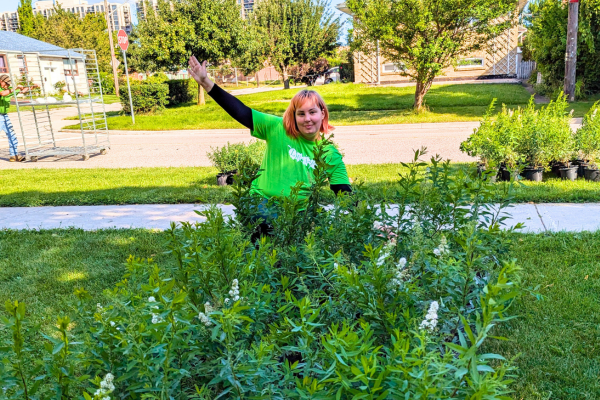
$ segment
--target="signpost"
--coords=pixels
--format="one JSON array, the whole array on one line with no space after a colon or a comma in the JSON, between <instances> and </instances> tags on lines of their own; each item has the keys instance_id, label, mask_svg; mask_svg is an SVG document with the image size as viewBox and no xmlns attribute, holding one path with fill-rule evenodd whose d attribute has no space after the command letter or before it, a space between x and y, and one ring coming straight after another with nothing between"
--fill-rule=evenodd
<instances>
[{"instance_id":1,"label":"signpost","mask_svg":"<svg viewBox=\"0 0 600 400\"><path fill-rule=\"evenodd\" d=\"M124 63L124 67L125 69L128 88L130 107L132 120L132 124L135 124L134 110L133 108L131 92L129 79L128 75L128 71L126 55L126 51L128 48L129 43L127 34L123 29L119 30L117 37L118 39L118 44L121 48L123 53Z\"/></svg>"}]
</instances>

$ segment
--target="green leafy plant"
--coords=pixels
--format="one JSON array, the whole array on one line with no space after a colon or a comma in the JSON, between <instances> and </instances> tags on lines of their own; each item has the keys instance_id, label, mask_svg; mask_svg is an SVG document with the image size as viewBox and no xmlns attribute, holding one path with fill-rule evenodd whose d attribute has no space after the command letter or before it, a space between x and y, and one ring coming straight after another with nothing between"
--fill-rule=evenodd
<instances>
[{"instance_id":1,"label":"green leafy plant","mask_svg":"<svg viewBox=\"0 0 600 400\"><path fill-rule=\"evenodd\" d=\"M592 108L587 112L583 119L583 124L577 131L575 135L576 148L580 158L593 164L596 164L600 158L600 102L596 102Z\"/></svg>"},{"instance_id":2,"label":"green leafy plant","mask_svg":"<svg viewBox=\"0 0 600 400\"><path fill-rule=\"evenodd\" d=\"M167 84L159 83L149 83L142 81L131 85L131 95L133 107L135 113L152 113L163 110L168 103L168 94L169 88ZM131 109L129 101L128 89L127 85L122 85L119 87L120 99L124 113L131 113Z\"/></svg>"},{"instance_id":3,"label":"green leafy plant","mask_svg":"<svg viewBox=\"0 0 600 400\"><path fill-rule=\"evenodd\" d=\"M192 102L196 100L198 92L198 85L194 79L182 79L178 80L170 80L166 81L169 88L169 92L168 96L170 105L175 105L179 104Z\"/></svg>"},{"instance_id":4,"label":"green leafy plant","mask_svg":"<svg viewBox=\"0 0 600 400\"><path fill-rule=\"evenodd\" d=\"M426 152L421 149L399 177L398 206L372 200L357 187L353 196L338 195L333 205L325 208L323 191L327 189L327 138L316 145L314 174L308 185L296 185L288 198L271 201L273 234L254 243L248 240L254 228L249 219L261 198L254 198L250 189L259 172L247 157L240 164L234 188L237 217L228 219L216 206L201 213L205 222L172 224L165 247L175 262L159 265L150 259L128 258L122 280L105 293L106 303L92 305L87 291L76 290L75 326L66 318L59 319L56 334L45 338L53 353L41 362L49 373L37 378L45 391L49 383L60 382L64 393L79 388L86 400L103 398L144 399L236 398L313 399L481 398L497 400L506 399L515 369L499 354L483 353L482 346L492 339L494 327L510 318L509 309L519 293L519 267L507 255L511 244L500 227L506 221L513 183L504 184L505 201L497 202L497 187L466 170L451 173L450 164L434 157L429 167L418 159ZM22 381L12 379L7 386L3 373L2 384L11 400L22 391ZM24 340L17 346L0 346L4 367L10 364ZM20 331L28 329L37 337L36 329L28 326L23 306L19 314ZM14 330L15 311L11 307L2 323ZM33 376L24 362L15 376Z\"/></svg>"},{"instance_id":5,"label":"green leafy plant","mask_svg":"<svg viewBox=\"0 0 600 400\"><path fill-rule=\"evenodd\" d=\"M261 164L266 149L266 145L264 141L253 141L248 144L242 143L234 143L232 144L228 142L225 146L214 148L211 147L211 152L206 153L212 165L218 169L222 173L228 173L238 170L240 164L243 160L248 159L257 167Z\"/></svg>"}]
</instances>

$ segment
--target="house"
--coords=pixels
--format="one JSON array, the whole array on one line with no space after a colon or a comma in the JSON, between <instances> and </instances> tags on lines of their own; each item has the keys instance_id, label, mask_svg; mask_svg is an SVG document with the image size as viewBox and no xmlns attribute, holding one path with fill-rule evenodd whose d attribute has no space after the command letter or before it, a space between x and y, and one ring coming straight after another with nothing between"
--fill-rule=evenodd
<instances>
[{"instance_id":1,"label":"house","mask_svg":"<svg viewBox=\"0 0 600 400\"><path fill-rule=\"evenodd\" d=\"M87 94L88 88L85 57L82 53L69 50L13 32L5 31L0 31L0 74L7 74L11 76L13 83L22 81L26 79L43 89L43 94L50 95L59 93L55 85L60 82L64 82L66 91L74 93L76 84L78 93Z\"/></svg>"},{"instance_id":2,"label":"house","mask_svg":"<svg viewBox=\"0 0 600 400\"><path fill-rule=\"evenodd\" d=\"M520 39L527 30L515 23L511 28L507 30L490 44L487 49L471 54L466 54L453 66L446 68L441 76L437 77L434 81L451 81L496 78L506 78L521 77L521 55L519 47ZM354 83L361 83L392 84L411 81L410 77L402 76L397 65L381 57L377 49L373 54L358 53L354 55ZM348 8L345 3L339 3L336 8L352 17L352 13ZM528 0L519 0L517 5L519 13L526 5Z\"/></svg>"}]
</instances>

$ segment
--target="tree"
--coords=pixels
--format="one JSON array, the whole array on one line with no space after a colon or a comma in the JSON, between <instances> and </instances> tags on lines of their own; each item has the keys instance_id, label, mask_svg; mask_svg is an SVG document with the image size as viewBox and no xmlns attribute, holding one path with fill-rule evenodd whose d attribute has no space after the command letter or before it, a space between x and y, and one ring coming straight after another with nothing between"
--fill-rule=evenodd
<instances>
[{"instance_id":1,"label":"tree","mask_svg":"<svg viewBox=\"0 0 600 400\"><path fill-rule=\"evenodd\" d=\"M435 77L441 75L444 69L456 62L457 58L482 49L496 36L508 29L514 22L513 16L517 9L516 0L347 0L346 4L354 15L354 35L353 42L357 49L368 50L379 40L381 54L388 60L403 67L402 75L413 78L416 82L414 107L417 111L422 109L424 97L430 88Z\"/></svg>"},{"instance_id":2,"label":"tree","mask_svg":"<svg viewBox=\"0 0 600 400\"><path fill-rule=\"evenodd\" d=\"M18 33L27 36L31 36L34 30L34 17L32 7L32 0L20 0L17 11L19 20L19 26Z\"/></svg>"},{"instance_id":3,"label":"tree","mask_svg":"<svg viewBox=\"0 0 600 400\"><path fill-rule=\"evenodd\" d=\"M240 7L235 0L184 0L176 2L168 2L164 0L159 0L159 13L149 12L146 17L138 26L139 54L142 63L149 64L160 70L168 70L172 71L187 66L189 57L194 54L200 61L207 60L212 63L220 63L240 55L244 50L247 39L244 23L240 14ZM204 93L202 88L199 84L198 104L204 104Z\"/></svg>"},{"instance_id":4,"label":"tree","mask_svg":"<svg viewBox=\"0 0 600 400\"><path fill-rule=\"evenodd\" d=\"M256 3L255 9L249 18L257 33L257 40L261 45L263 54L283 77L285 89L289 89L289 70L291 66L305 63L309 64L321 56L331 54L337 46L337 40L340 26L339 19L334 17L332 12L328 10L328 3L324 0L262 0Z\"/></svg>"},{"instance_id":5,"label":"tree","mask_svg":"<svg viewBox=\"0 0 600 400\"><path fill-rule=\"evenodd\" d=\"M79 48L95 50L99 65L99 69L103 72L111 71L110 64L110 47L108 37L106 32L107 28L106 22L103 15L99 14L87 14L83 19L76 15L63 9L59 6L55 6L55 13L47 19L40 15L36 15L33 21L33 29L30 37L61 47L68 49L73 48Z\"/></svg>"},{"instance_id":6,"label":"tree","mask_svg":"<svg viewBox=\"0 0 600 400\"><path fill-rule=\"evenodd\" d=\"M564 60L566 51L568 8L566 4L559 0L539 0L529 4L530 13L526 20L529 29L528 44L531 48L531 55L537 64L537 68L542 74L548 92L560 91L564 80L565 68ZM600 0L585 0L580 3L577 66L578 88L580 92L585 91L591 93L600 92L600 43Z\"/></svg>"}]
</instances>

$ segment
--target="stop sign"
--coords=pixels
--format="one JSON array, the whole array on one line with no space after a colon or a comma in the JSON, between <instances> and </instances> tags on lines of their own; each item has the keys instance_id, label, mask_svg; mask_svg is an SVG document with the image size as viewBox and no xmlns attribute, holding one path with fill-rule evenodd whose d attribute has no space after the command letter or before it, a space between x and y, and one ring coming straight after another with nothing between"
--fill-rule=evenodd
<instances>
[{"instance_id":1,"label":"stop sign","mask_svg":"<svg viewBox=\"0 0 600 400\"><path fill-rule=\"evenodd\" d=\"M117 36L118 40L118 44L124 52L125 51L128 49L129 42L128 41L128 36L127 34L124 30L120 29Z\"/></svg>"}]
</instances>

